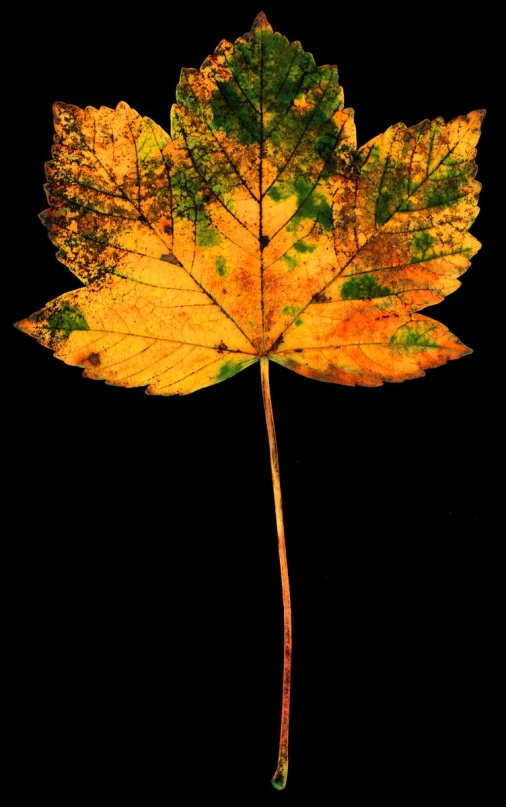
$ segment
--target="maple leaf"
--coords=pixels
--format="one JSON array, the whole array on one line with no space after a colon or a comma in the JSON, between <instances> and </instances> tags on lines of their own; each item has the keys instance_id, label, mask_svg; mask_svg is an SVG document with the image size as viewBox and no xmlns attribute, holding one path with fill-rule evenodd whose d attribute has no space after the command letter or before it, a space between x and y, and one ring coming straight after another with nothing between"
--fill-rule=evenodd
<instances>
[{"instance_id":1,"label":"maple leaf","mask_svg":"<svg viewBox=\"0 0 506 807\"><path fill-rule=\"evenodd\" d=\"M285 608L285 657L280 755L273 783L281 789L287 777L291 641L291 619L278 464L268 376L269 359L313 379L349 385L377 386L422 376L424 371L471 352L442 324L418 312L454 291L480 244L467 231L478 213L475 150L484 111L475 111L446 123L440 118L410 127L398 123L357 150L353 111L344 107L336 66L317 67L311 55L273 30L261 13L248 33L233 44L223 41L199 69L183 69L171 115L171 135L121 102L115 110L55 104L55 146L46 168L49 209L40 215L59 251L57 256L85 285L62 295L16 326L55 351L56 358L84 368L84 376L124 387L147 386L147 393L161 395L185 394L224 380L260 360L271 457Z\"/></svg>"}]
</instances>

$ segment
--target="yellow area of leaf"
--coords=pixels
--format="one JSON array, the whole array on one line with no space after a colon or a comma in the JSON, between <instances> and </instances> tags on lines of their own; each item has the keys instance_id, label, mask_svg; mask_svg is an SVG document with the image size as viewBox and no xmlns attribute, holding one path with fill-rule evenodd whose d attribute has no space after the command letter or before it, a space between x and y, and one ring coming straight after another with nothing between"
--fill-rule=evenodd
<instances>
[{"instance_id":1,"label":"yellow area of leaf","mask_svg":"<svg viewBox=\"0 0 506 807\"><path fill-rule=\"evenodd\" d=\"M484 112L473 112L445 124L441 118L409 128L399 123L357 150L353 111L345 108L335 66L316 67L312 56L274 31L263 16L250 32L232 44L224 41L199 69L183 70L171 116L171 135L121 102L115 110L55 105L55 142L52 161L46 165L49 208L42 216L61 259L85 286L62 296L17 326L51 348L65 362L85 367L85 376L124 386L147 386L150 394L183 394L224 379L265 356L301 374L324 381L371 386L408 379L470 351L440 323L416 313L454 291L480 244L467 231L478 213L475 151Z\"/></svg>"}]
</instances>

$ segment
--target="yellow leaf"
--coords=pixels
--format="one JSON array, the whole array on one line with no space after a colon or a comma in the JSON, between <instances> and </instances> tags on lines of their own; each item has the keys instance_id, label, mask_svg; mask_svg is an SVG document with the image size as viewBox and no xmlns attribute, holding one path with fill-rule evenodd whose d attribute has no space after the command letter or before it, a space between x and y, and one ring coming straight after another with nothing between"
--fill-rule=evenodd
<instances>
[{"instance_id":1,"label":"yellow leaf","mask_svg":"<svg viewBox=\"0 0 506 807\"><path fill-rule=\"evenodd\" d=\"M251 31L232 43L223 41L198 69L183 69L171 115L170 135L123 103L113 109L54 104L55 144L46 170L49 207L41 216L58 251L57 256L84 284L81 289L65 293L17 325L67 363L84 368L84 376L124 387L146 386L148 394L184 394L218 383L259 360L269 439L282 575L285 630L282 723L278 767L272 783L280 789L286 784L291 657L291 616L278 463L267 367L270 360L313 379L348 385L376 386L422 376L424 371L471 352L444 325L418 312L452 293L480 245L467 231L478 214L475 151L484 111L475 111L446 123L440 117L409 128L398 123L357 150L353 110L346 109L335 65L317 67L311 54L272 30L264 14L259 14Z\"/></svg>"},{"instance_id":2,"label":"yellow leaf","mask_svg":"<svg viewBox=\"0 0 506 807\"><path fill-rule=\"evenodd\" d=\"M125 386L147 385L151 394L183 394L224 379L264 356L311 378L346 384L378 385L385 381L403 381L470 351L437 322L415 313L452 292L480 244L466 231L478 213L474 156L483 112L475 112L445 124L441 118L409 128L399 123L357 151L352 110L345 109L335 66L316 67L311 55L275 32L263 17L250 33L233 43L223 42L198 70L183 70L171 119L172 137L121 102L115 110L55 105L56 144L47 167L49 210L42 215L61 259L88 287L63 296L18 325L68 363L86 367L85 376Z\"/></svg>"}]
</instances>

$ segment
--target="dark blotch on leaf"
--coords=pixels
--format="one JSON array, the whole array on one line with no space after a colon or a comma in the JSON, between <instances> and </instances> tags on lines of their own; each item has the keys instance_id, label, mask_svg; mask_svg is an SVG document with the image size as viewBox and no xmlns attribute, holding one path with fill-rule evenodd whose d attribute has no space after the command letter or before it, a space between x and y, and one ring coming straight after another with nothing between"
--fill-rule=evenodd
<instances>
[{"instance_id":1,"label":"dark blotch on leaf","mask_svg":"<svg viewBox=\"0 0 506 807\"><path fill-rule=\"evenodd\" d=\"M324 303L329 302L331 301L331 297L325 293L323 292L318 292L313 296L312 301L314 303Z\"/></svg>"},{"instance_id":2,"label":"dark blotch on leaf","mask_svg":"<svg viewBox=\"0 0 506 807\"><path fill-rule=\"evenodd\" d=\"M166 253L168 254L163 254L160 256L160 260L176 265L181 265L180 263L174 255L173 253Z\"/></svg>"}]
</instances>

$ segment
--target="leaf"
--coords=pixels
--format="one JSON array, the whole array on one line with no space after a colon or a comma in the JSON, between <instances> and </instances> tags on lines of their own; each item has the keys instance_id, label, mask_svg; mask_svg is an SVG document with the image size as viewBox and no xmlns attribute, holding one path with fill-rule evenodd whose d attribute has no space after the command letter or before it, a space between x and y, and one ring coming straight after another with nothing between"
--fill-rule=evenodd
<instances>
[{"instance_id":1,"label":"leaf","mask_svg":"<svg viewBox=\"0 0 506 807\"><path fill-rule=\"evenodd\" d=\"M344 107L336 66L317 67L312 56L274 31L261 13L249 33L232 44L223 41L199 70L183 69L171 115L171 135L121 102L116 110L55 104L55 146L46 170L49 207L41 216L58 251L57 256L83 282L83 288L62 295L17 325L69 364L84 367L84 376L124 387L146 386L149 394L184 394L224 380L259 360L269 442L281 570L284 613L284 670L279 757L273 783L279 790L286 785L292 643L291 612L278 459L268 375L269 359L310 378L348 385L376 386L422 376L424 371L471 352L445 326L419 312L454 291L480 245L467 231L478 213L475 150L484 111L475 111L446 123L440 117L409 128L399 123L357 150L353 111Z\"/></svg>"},{"instance_id":2,"label":"leaf","mask_svg":"<svg viewBox=\"0 0 506 807\"><path fill-rule=\"evenodd\" d=\"M417 312L454 291L480 244L467 231L478 213L474 158L483 112L473 112L445 124L441 118L409 128L399 123L357 150L352 110L345 108L335 66L318 67L297 41L290 44L259 15L251 32L232 44L223 41L199 70L183 69L171 118L171 136L121 102L115 111L54 104L56 143L47 169L49 210L41 215L60 258L86 286L63 295L17 326L54 350L57 358L85 368L84 376L127 387L148 385L149 394L183 394L226 379L264 356L313 379L352 385L378 386L384 381L403 381L470 351L440 323Z\"/></svg>"}]
</instances>

